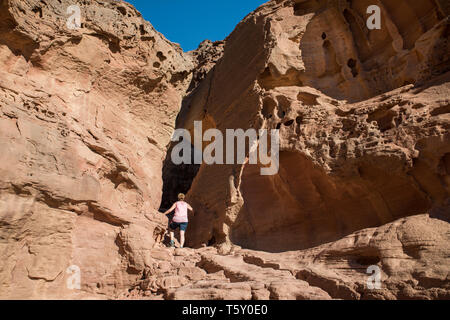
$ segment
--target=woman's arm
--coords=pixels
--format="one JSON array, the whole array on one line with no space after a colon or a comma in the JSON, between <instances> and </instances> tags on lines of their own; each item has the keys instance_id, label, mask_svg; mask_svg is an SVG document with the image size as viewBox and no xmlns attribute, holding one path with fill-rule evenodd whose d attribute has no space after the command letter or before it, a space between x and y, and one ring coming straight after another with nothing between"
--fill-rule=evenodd
<instances>
[{"instance_id":1,"label":"woman's arm","mask_svg":"<svg viewBox=\"0 0 450 320\"><path fill-rule=\"evenodd\" d=\"M193 208L188 204L187 203L187 207L190 211L194 212Z\"/></svg>"},{"instance_id":2,"label":"woman's arm","mask_svg":"<svg viewBox=\"0 0 450 320\"><path fill-rule=\"evenodd\" d=\"M173 204L171 208L165 212L164 211L164 215L166 215L171 212L176 208L176 204L177 203Z\"/></svg>"}]
</instances>

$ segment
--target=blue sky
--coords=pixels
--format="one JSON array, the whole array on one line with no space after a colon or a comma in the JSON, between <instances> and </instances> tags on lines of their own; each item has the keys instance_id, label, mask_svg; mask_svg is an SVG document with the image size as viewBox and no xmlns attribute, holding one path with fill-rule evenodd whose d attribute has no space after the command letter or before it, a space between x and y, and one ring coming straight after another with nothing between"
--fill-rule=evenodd
<instances>
[{"instance_id":1,"label":"blue sky","mask_svg":"<svg viewBox=\"0 0 450 320\"><path fill-rule=\"evenodd\" d=\"M137 10L141 12L144 18L148 21L169 40L180 44L184 51L188 51L196 49L201 41L208 39L214 41L225 39L233 30L238 23L248 14L264 3L269 0L125 0L135 6Z\"/></svg>"}]
</instances>

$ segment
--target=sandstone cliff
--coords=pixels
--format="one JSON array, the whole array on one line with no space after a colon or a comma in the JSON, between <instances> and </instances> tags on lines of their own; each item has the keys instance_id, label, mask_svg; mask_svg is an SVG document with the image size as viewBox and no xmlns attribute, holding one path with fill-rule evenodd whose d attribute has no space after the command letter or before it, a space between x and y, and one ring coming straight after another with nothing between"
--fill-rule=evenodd
<instances>
[{"instance_id":1,"label":"sandstone cliff","mask_svg":"<svg viewBox=\"0 0 450 320\"><path fill-rule=\"evenodd\" d=\"M162 164L182 98L192 79L193 60L152 28L133 7L123 2L90 1L81 6L82 26L77 31L66 28L67 10L73 1L0 1L0 141L1 147L0 176L1 248L0 287L1 297L24 298L44 298L69 297L74 293L66 287L66 268L72 265L80 266L84 291L112 296L118 291L127 290L143 270L159 230L157 215L153 223L144 217L145 212L151 216L160 204L162 192Z\"/></svg>"},{"instance_id":2,"label":"sandstone cliff","mask_svg":"<svg viewBox=\"0 0 450 320\"><path fill-rule=\"evenodd\" d=\"M394 299L398 298L449 299L450 243L450 46L450 7L445 0L375 1L382 9L382 29L369 31L365 26L366 9L373 1L272 0L247 16L224 42L203 42L197 51L186 53L158 33L132 6L124 2L91 0L82 2L82 27L73 31L66 27L68 1L0 0L0 259L0 298L288 299ZM280 172L273 176L260 176L258 165L174 166L167 156L171 149L170 139L175 127L192 130L194 120L202 121L204 129L281 129ZM188 231L189 245L196 249L172 250L162 244L167 220L156 212L159 207L167 207L179 191L189 191L188 199L197 211ZM382 290L368 290L366 269L373 264L381 268ZM65 284L71 277L70 266L80 267L82 288L73 291Z\"/></svg>"},{"instance_id":3,"label":"sandstone cliff","mask_svg":"<svg viewBox=\"0 0 450 320\"><path fill-rule=\"evenodd\" d=\"M449 112L450 100L449 7L446 1L375 1L382 8L382 29L369 31L365 25L366 9L372 1L270 1L243 20L227 39L223 57L194 93L187 98L187 107L181 111L179 125L192 130L193 120L201 120L206 128L280 129L281 142L279 175L263 177L255 165L217 166L202 165L192 183L188 199L200 211L191 226L190 244L194 246L211 243L221 244L226 253L232 245L276 253L325 246L321 255L299 253L303 264L324 259L329 272L338 272L337 279L344 277L339 270L347 267L351 276L346 283L356 282L361 270L377 263L383 270L383 278L408 288L422 285L423 292L448 282L449 260L441 253L449 251L450 180L448 164L450 155ZM411 265L426 265L430 280L422 284L420 273ZM419 218L424 213L436 219ZM398 292L390 296L408 296Z\"/></svg>"}]
</instances>

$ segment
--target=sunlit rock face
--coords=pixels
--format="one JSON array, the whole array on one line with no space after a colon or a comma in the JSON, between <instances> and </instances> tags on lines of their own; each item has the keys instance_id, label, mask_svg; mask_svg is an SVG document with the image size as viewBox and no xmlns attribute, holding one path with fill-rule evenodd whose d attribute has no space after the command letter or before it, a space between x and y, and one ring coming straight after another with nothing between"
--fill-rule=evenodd
<instances>
[{"instance_id":1,"label":"sunlit rock face","mask_svg":"<svg viewBox=\"0 0 450 320\"><path fill-rule=\"evenodd\" d=\"M261 86L265 89L288 86L307 86L315 88L330 97L352 103L362 101L397 88L429 79L435 75L448 71L448 45L446 40L448 36L448 24L446 20L449 8L446 1L368 1L296 1L279 3L283 7L268 16L265 22L273 42L270 55L266 62L266 68L259 78ZM377 5L381 12L381 28L372 30L366 27L369 16L366 12L371 5Z\"/></svg>"},{"instance_id":2,"label":"sunlit rock face","mask_svg":"<svg viewBox=\"0 0 450 320\"><path fill-rule=\"evenodd\" d=\"M191 129L193 120L202 120L206 126L221 129L232 128L281 129L280 172L273 176L261 176L258 166L202 166L193 183L190 195L191 200L201 211L192 228L194 245L211 241L230 241L248 248L271 251L304 249L335 240L363 228L380 226L400 218L428 212L448 206L449 191L447 163L449 148L449 35L448 5L432 1L399 2L377 1L381 14L381 30L369 30L366 25L368 1L272 1L261 7L242 21L227 39L224 55L190 99L189 111L182 113L182 126Z\"/></svg>"},{"instance_id":3,"label":"sunlit rock face","mask_svg":"<svg viewBox=\"0 0 450 320\"><path fill-rule=\"evenodd\" d=\"M376 2L381 10L381 30L368 30L366 25L368 1L272 1L261 7L241 22L227 39L224 55L190 99L190 109L183 116L182 126L191 129L193 120L202 120L206 126L223 130L231 128L281 129L280 171L274 176L261 176L259 167L254 165L202 166L194 180L188 198L199 211L191 227L190 244L230 243L249 249L276 252L309 249L338 240L367 228L375 228L424 213L448 222L449 204L449 172L446 168L450 151L449 130L449 8L445 2L423 1ZM379 253L388 248L373 244L378 249L359 249L358 254L374 257L375 264L382 260ZM346 242L338 242L330 255L344 254ZM448 240L448 223L444 222L438 236ZM426 257L419 248L413 259L435 259L439 254ZM437 252L448 252L448 245L436 239ZM435 271L442 275L449 271L447 262ZM416 225L417 230L429 228L427 221ZM416 244L425 248L426 236Z\"/></svg>"},{"instance_id":4,"label":"sunlit rock face","mask_svg":"<svg viewBox=\"0 0 450 320\"><path fill-rule=\"evenodd\" d=\"M194 64L191 58L153 29L130 4L122 2L92 1L81 6L81 28L73 31L67 27L69 1L0 1L0 143L2 151L0 157L0 241L1 245L0 296L16 298L52 298L77 296L79 291L67 289L66 281L72 275L65 270L72 265L80 267L83 292L88 295L113 296L122 289L127 290L145 267L159 229L158 217L152 222L144 217L145 212L151 215L160 205L162 193L162 164L182 98L190 83Z\"/></svg>"},{"instance_id":5,"label":"sunlit rock face","mask_svg":"<svg viewBox=\"0 0 450 320\"><path fill-rule=\"evenodd\" d=\"M450 117L449 4L445 0L357 1L270 1L246 17L226 40L218 42L204 41L196 51L185 53L153 29L129 3L114 1L90 1L80 6L81 28L71 29L67 25L69 1L4 1L0 1L0 221L0 298L271 299L449 299L450 243ZM279 171L274 175L261 176L261 165L174 165L169 154L175 144L170 141L175 128L183 128L194 134L194 121L201 121L203 129L280 129ZM196 214L191 220L187 235L188 245L196 249L168 249L163 244L167 219L155 210L169 206L180 192L186 191ZM381 10L381 30L367 29L367 6L376 4ZM377 266L382 284L379 290L367 290L367 267ZM81 275L79 290L76 275Z\"/></svg>"}]
</instances>

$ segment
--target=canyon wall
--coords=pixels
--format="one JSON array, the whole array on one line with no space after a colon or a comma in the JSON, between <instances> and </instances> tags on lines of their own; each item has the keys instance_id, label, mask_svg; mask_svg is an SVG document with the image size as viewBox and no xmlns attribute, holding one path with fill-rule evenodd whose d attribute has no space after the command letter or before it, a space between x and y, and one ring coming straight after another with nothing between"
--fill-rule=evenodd
<instances>
[{"instance_id":1,"label":"canyon wall","mask_svg":"<svg viewBox=\"0 0 450 320\"><path fill-rule=\"evenodd\" d=\"M449 299L450 245L450 85L449 2L442 0L393 1L309 0L271 0L247 16L223 42L202 42L196 51L184 53L179 46L166 40L126 2L92 0L81 3L81 27L72 31L67 26L69 1L0 0L0 259L0 298L194 299ZM204 129L280 129L280 170L273 176L261 176L261 165L175 165L170 161L171 137L176 127L193 131L194 121L202 121ZM188 245L194 249L167 249L163 244L167 219L156 211L169 206L179 192L188 192L188 202L196 209L188 230ZM367 6L377 4L382 10L381 30L368 30L365 25ZM367 267L373 265L381 268L382 290L367 291ZM78 290L66 285L80 272L82 285Z\"/></svg>"},{"instance_id":2,"label":"canyon wall","mask_svg":"<svg viewBox=\"0 0 450 320\"><path fill-rule=\"evenodd\" d=\"M287 251L298 252L296 257L283 267L292 270L292 261L301 265L324 265L317 271L303 270L298 277L327 289L328 294L345 283L361 288L363 281L356 284L369 265L376 264L382 269L383 278L396 284L377 297L446 297L449 289L436 293L448 280L449 268L448 252L450 205L450 171L448 165L450 154L450 84L449 7L446 1L270 1L244 19L227 39L223 57L194 92L187 99L177 124L192 131L193 121L203 121L203 128L232 129L280 129L281 143L279 173L272 176L261 176L259 165L202 165L192 182L188 200L198 212L189 229L189 245L196 246L216 244L224 254L241 248L269 252L273 257L266 263L258 257L260 267L279 266ZM366 8L374 3L381 8L381 30L368 30ZM419 266L426 266L427 281L420 277ZM354 297L370 297L356 289ZM335 292L333 297L342 297L346 294Z\"/></svg>"},{"instance_id":3,"label":"canyon wall","mask_svg":"<svg viewBox=\"0 0 450 320\"><path fill-rule=\"evenodd\" d=\"M448 207L449 191L447 164L450 150L449 137L449 33L448 6L435 1L398 2L396 8L386 1L376 2L382 9L382 29L369 31L363 22L368 1L273 1L262 6L243 21L227 39L224 56L188 100L188 111L181 110L180 126L192 129L193 120L203 121L206 128L214 127L224 132L226 128L280 129L281 141L279 174L261 177L259 167L253 165L201 166L190 191L190 200L202 210L194 223L192 244L206 243L213 238L217 241L229 241L249 248L273 251L304 249L339 239L359 229L379 226L403 217L428 212L435 208Z\"/></svg>"},{"instance_id":4,"label":"canyon wall","mask_svg":"<svg viewBox=\"0 0 450 320\"><path fill-rule=\"evenodd\" d=\"M73 1L2 1L0 5L0 143L1 147L0 164L0 254L2 262L0 269L0 296L15 298L48 298L71 297L74 293L64 284L72 275L70 265L81 268L83 292L111 296L130 287L148 262L151 249L161 230L162 217L156 214L162 195L162 162L173 131L182 99L192 80L193 59L159 33L128 3L113 1L89 1L81 6L81 28L72 30L65 25L71 13L66 11Z\"/></svg>"}]
</instances>

